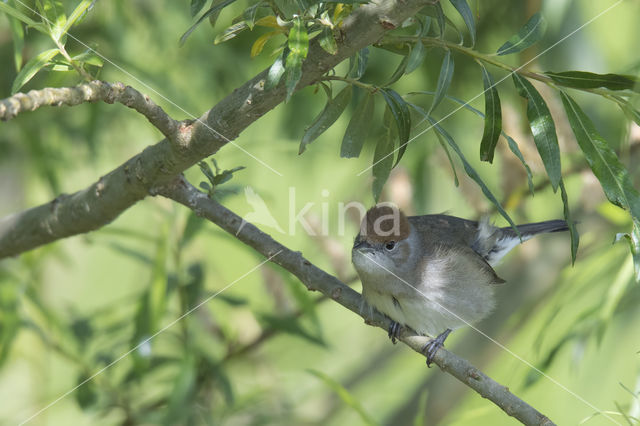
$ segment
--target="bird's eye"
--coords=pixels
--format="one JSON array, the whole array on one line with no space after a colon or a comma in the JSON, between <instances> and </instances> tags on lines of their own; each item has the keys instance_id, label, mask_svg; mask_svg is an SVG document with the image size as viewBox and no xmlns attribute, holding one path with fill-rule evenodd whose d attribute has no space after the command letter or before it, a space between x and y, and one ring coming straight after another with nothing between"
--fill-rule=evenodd
<instances>
[{"instance_id":1,"label":"bird's eye","mask_svg":"<svg viewBox=\"0 0 640 426\"><path fill-rule=\"evenodd\" d=\"M385 244L385 249L389 251L393 250L396 246L396 242L394 241L390 241Z\"/></svg>"}]
</instances>

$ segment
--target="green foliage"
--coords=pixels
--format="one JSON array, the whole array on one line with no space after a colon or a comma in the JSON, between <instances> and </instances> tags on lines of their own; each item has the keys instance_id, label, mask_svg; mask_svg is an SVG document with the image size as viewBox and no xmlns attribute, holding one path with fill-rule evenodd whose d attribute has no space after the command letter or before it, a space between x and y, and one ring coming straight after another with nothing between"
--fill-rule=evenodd
<instances>
[{"instance_id":1,"label":"green foliage","mask_svg":"<svg viewBox=\"0 0 640 426\"><path fill-rule=\"evenodd\" d=\"M330 90L327 90L328 100L323 110L314 121L306 130L301 142L298 154L302 154L306 149L307 145L314 141L332 125L333 125L342 114L351 100L353 90L351 85L347 85L332 99ZM327 88L323 84L322 88Z\"/></svg>"},{"instance_id":2,"label":"green foliage","mask_svg":"<svg viewBox=\"0 0 640 426\"><path fill-rule=\"evenodd\" d=\"M360 101L349 122L342 141L340 156L346 158L358 157L371 129L371 121L374 115L375 101L374 95L370 93L366 93Z\"/></svg>"},{"instance_id":3,"label":"green foliage","mask_svg":"<svg viewBox=\"0 0 640 426\"><path fill-rule=\"evenodd\" d=\"M471 41L471 46L474 46L476 42L476 32L475 23L472 12L466 0L450 0L451 3L462 17L468 29L470 35Z\"/></svg>"},{"instance_id":4,"label":"green foliage","mask_svg":"<svg viewBox=\"0 0 640 426\"><path fill-rule=\"evenodd\" d=\"M309 372L310 373L318 378L338 396L343 402L354 410L359 416L362 422L367 425L378 425L379 423L366 412L359 401L343 386L329 376L319 371L310 369Z\"/></svg>"},{"instance_id":5,"label":"green foliage","mask_svg":"<svg viewBox=\"0 0 640 426\"><path fill-rule=\"evenodd\" d=\"M560 153L554 121L544 99L542 97L529 81L513 72L513 80L519 95L527 100L527 116L532 134L539 154L542 160L550 180L553 190L557 190L561 177Z\"/></svg>"},{"instance_id":6,"label":"green foliage","mask_svg":"<svg viewBox=\"0 0 640 426\"><path fill-rule=\"evenodd\" d=\"M502 114L498 92L492 79L485 67L481 64L483 79L485 103L485 115L483 136L480 145L480 160L492 163L493 161L495 150L502 128Z\"/></svg>"},{"instance_id":7,"label":"green foliage","mask_svg":"<svg viewBox=\"0 0 640 426\"><path fill-rule=\"evenodd\" d=\"M290 101L239 136L238 144L282 170L286 179L271 179L260 166L230 167L248 161L230 145L215 155L229 170L207 160L185 174L211 196L240 211L248 206L242 196L231 196L239 186L254 185L279 221L289 213L284 195L295 184L298 207L314 201L309 218L321 211L320 203L356 199L365 201L393 199L398 188L407 189L407 208L417 213L442 212L473 218L495 209L510 223L550 219L564 214L570 225L571 269L567 236L548 236L527 244L526 261L515 252L497 272L512 283L496 291L503 300L481 329L558 381L604 409L634 422L638 397L631 383L639 311L640 247L637 183L637 141L624 133L632 120L640 124L634 36L616 32L617 28L632 28L617 14L615 25L585 27L569 48L581 53L580 67L610 70L616 74L577 71L567 50L551 51L538 62L559 72L540 72L518 66L518 52L539 53L572 29L549 12L549 34L540 13L523 17L521 9L497 2L464 1L436 2L327 74L311 89L298 91L300 72L313 42L332 55L341 49L342 22L363 2L204 1L98 2L74 0L32 2L45 19L13 0L0 2L7 48L2 51L4 92L76 84L82 71L112 81L124 79L119 70L102 64L108 57L182 107L162 106L176 118L187 110L197 115L263 69L269 69L266 90L283 85ZM7 399L0 409L1 421L15 425L75 384L81 387L50 409L51 421L73 423L115 422L133 424L251 423L256 424L386 424L500 424L505 415L479 399L438 383L438 392L429 392L436 370L418 374L423 363L419 355L388 345L381 331L365 327L349 312L307 290L294 277L277 267L253 274L221 293L223 288L259 262L243 245L198 216L149 197L104 229L0 262L0 387ZM0 137L1 170L11 189L0 188L3 215L81 189L158 138L128 109L98 104L27 113L4 125ZM560 424L573 424L592 412L548 380L468 331L458 330L448 345L495 377ZM358 225L347 221L345 235L311 238L305 234L281 236L283 241L346 281L354 279L347 254ZM595 2L569 2L572 16L591 16ZM554 99L562 100L569 121L554 110ZM518 131L518 122L533 132L532 142ZM310 381L306 370L311 366L323 372ZM627 49L627 55L615 55L614 44ZM539 151L545 167L533 167ZM532 79L548 87L538 93ZM331 194L317 196L320 186Z\"/></svg>"},{"instance_id":8,"label":"green foliage","mask_svg":"<svg viewBox=\"0 0 640 426\"><path fill-rule=\"evenodd\" d=\"M398 164L405 152L409 139L411 127L411 118L407 102L396 92L392 89L380 89L389 110L392 113L397 130L399 144L397 157L394 166Z\"/></svg>"},{"instance_id":9,"label":"green foliage","mask_svg":"<svg viewBox=\"0 0 640 426\"><path fill-rule=\"evenodd\" d=\"M383 131L379 133L377 142L374 153L373 159L372 172L374 180L372 186L374 202L378 201L385 183L388 178L394 163L394 142L397 137L397 128L393 122L393 113L388 105L385 109L383 120Z\"/></svg>"},{"instance_id":10,"label":"green foliage","mask_svg":"<svg viewBox=\"0 0 640 426\"><path fill-rule=\"evenodd\" d=\"M427 120L430 122L437 133L438 138L442 138L458 156L462 162L467 175L477 183L486 197L492 202L498 211L517 232L517 229L515 224L511 218L503 208L495 196L484 182L480 176L467 160L457 144L448 132L438 124L436 120L429 116L427 116Z\"/></svg>"},{"instance_id":11,"label":"green foliage","mask_svg":"<svg viewBox=\"0 0 640 426\"><path fill-rule=\"evenodd\" d=\"M200 182L199 187L205 191L207 191L208 196L211 198L225 194L225 192L222 192L217 188L221 185L227 182L233 178L235 172L245 169L244 166L235 167L229 170L222 170L219 168L215 159L211 157L211 163L213 164L215 171L204 161L199 162L198 165L201 171L209 181L207 182Z\"/></svg>"},{"instance_id":12,"label":"green foliage","mask_svg":"<svg viewBox=\"0 0 640 426\"><path fill-rule=\"evenodd\" d=\"M640 91L640 82L637 78L633 76L614 74L599 74L581 71L568 71L566 72L545 72L546 75L559 85L566 87L582 89L593 89L602 87L614 91L629 90Z\"/></svg>"},{"instance_id":13,"label":"green foliage","mask_svg":"<svg viewBox=\"0 0 640 426\"><path fill-rule=\"evenodd\" d=\"M65 48L68 31L80 22L91 8L94 2L93 0L83 0L77 3L71 14L67 17L62 0L36 0L34 9L27 8L28 12L34 14L40 21L31 18L17 6L16 2L0 2L0 10L12 17L16 68L19 71L13 82L11 93L16 93L39 72L44 69L52 71L64 72L72 70L78 71L83 78L95 77L102 66L102 60L96 56L94 51L88 51L70 58ZM32 57L22 68L21 62L22 58L21 50L24 43L22 25L36 30L49 36L55 44L56 48L45 50ZM58 56L57 61L52 60ZM89 70L92 74L86 74Z\"/></svg>"},{"instance_id":14,"label":"green foliage","mask_svg":"<svg viewBox=\"0 0 640 426\"><path fill-rule=\"evenodd\" d=\"M289 50L285 63L285 86L287 90L287 101L291 97L302 75L302 64L307 55L309 42L307 31L301 18L296 16L293 20L293 25L289 32L288 41L287 45Z\"/></svg>"},{"instance_id":15,"label":"green foliage","mask_svg":"<svg viewBox=\"0 0 640 426\"><path fill-rule=\"evenodd\" d=\"M451 55L451 50L446 50L445 54L440 71L436 87L435 94L431 106L429 110L429 114L436 108L443 98L449 88L453 74L454 70L454 61Z\"/></svg>"},{"instance_id":16,"label":"green foliage","mask_svg":"<svg viewBox=\"0 0 640 426\"><path fill-rule=\"evenodd\" d=\"M546 22L539 12L533 15L518 32L518 33L513 36L497 50L497 55L506 55L516 53L526 49L540 41L544 35L546 30Z\"/></svg>"}]
</instances>

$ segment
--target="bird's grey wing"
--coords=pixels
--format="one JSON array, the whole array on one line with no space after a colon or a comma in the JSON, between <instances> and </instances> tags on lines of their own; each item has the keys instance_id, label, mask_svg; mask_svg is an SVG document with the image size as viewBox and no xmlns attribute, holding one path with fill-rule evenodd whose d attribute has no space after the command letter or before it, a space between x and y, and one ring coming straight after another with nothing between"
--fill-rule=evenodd
<instances>
[{"instance_id":1,"label":"bird's grey wing","mask_svg":"<svg viewBox=\"0 0 640 426\"><path fill-rule=\"evenodd\" d=\"M463 247L459 249L464 256L469 268L473 268L489 279L489 284L502 284L506 281L498 276L492 267L485 258L470 247Z\"/></svg>"},{"instance_id":2,"label":"bird's grey wing","mask_svg":"<svg viewBox=\"0 0 640 426\"><path fill-rule=\"evenodd\" d=\"M413 216L408 218L411 225L417 228L421 235L428 235L430 241L434 243L453 244L462 244L470 246L473 242L477 233L478 226L477 222L447 215L436 214L432 215Z\"/></svg>"}]
</instances>

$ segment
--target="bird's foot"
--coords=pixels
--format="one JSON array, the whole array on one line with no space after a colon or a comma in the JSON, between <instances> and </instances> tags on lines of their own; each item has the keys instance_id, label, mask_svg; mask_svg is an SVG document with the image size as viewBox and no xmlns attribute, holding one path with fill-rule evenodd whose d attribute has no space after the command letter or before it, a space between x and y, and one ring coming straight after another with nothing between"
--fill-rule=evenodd
<instances>
[{"instance_id":1,"label":"bird's foot","mask_svg":"<svg viewBox=\"0 0 640 426\"><path fill-rule=\"evenodd\" d=\"M451 329L447 329L435 338L430 340L422 349L422 351L426 356L426 363L429 368L436 353L440 348L444 346L444 343L446 339L451 332Z\"/></svg>"},{"instance_id":2,"label":"bird's foot","mask_svg":"<svg viewBox=\"0 0 640 426\"><path fill-rule=\"evenodd\" d=\"M396 344L401 332L403 327L400 323L393 321L389 327L388 332L388 336L393 344Z\"/></svg>"}]
</instances>

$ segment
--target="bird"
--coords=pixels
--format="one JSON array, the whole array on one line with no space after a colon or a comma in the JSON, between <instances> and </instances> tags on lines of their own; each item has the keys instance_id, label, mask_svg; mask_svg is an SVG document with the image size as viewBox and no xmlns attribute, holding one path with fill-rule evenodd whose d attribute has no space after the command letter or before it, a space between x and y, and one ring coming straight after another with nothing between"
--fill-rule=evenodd
<instances>
[{"instance_id":1,"label":"bird","mask_svg":"<svg viewBox=\"0 0 640 426\"><path fill-rule=\"evenodd\" d=\"M475 221L442 214L436 214L407 217L399 208L391 204L383 203L372 207L365 214L352 248L352 261L362 283L362 295L367 304L388 316L393 321L387 333L394 344L403 327L408 327L417 333L432 338L423 348L429 366L451 331L465 325L472 325L489 315L495 307L494 288L505 281L498 276L493 268L511 249L538 234L567 231L569 227L564 219L517 225L518 233L511 227L495 227L485 218Z\"/></svg>"}]
</instances>

